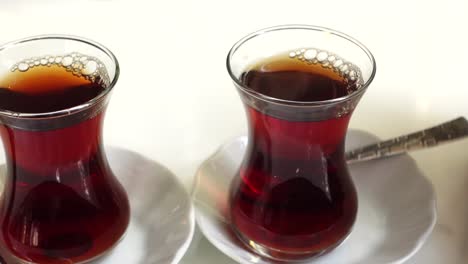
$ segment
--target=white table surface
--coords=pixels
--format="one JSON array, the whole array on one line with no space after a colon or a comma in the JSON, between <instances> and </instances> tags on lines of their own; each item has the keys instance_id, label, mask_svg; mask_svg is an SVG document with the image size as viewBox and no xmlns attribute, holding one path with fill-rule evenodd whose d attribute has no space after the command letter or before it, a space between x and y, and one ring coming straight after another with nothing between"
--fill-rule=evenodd
<instances>
[{"instance_id":1,"label":"white table surface","mask_svg":"<svg viewBox=\"0 0 468 264\"><path fill-rule=\"evenodd\" d=\"M376 79L361 102L352 119L350 127L366 130L384 139L428 127L458 116L468 117L468 48L468 0L412 0L377 1L367 0L341 1L330 0L316 1L258 1L240 0L231 1L187 0L153 1L131 0L69 0L65 1L23 0L0 0L0 43L32 35L51 33L80 35L100 42L112 50L120 60L122 70L120 80L114 92L105 122L105 143L134 150L165 165L175 173L189 191L197 166L223 142L244 132L246 127L242 106L225 68L225 57L232 44L244 35L260 28L282 24L299 23L325 26L348 33L363 42L375 55L378 67ZM468 139L451 144L411 154L427 177L432 181L438 196L439 220L434 232L427 244L407 264L468 263ZM188 253L181 263L235 263L212 247L198 232Z\"/></svg>"}]
</instances>

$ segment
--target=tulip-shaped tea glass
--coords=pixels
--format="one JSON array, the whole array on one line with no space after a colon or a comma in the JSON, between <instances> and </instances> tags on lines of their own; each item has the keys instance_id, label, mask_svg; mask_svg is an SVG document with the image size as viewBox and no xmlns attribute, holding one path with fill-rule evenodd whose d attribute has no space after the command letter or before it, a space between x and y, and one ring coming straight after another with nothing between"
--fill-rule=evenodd
<instances>
[{"instance_id":1,"label":"tulip-shaped tea glass","mask_svg":"<svg viewBox=\"0 0 468 264\"><path fill-rule=\"evenodd\" d=\"M227 67L245 107L248 123L248 143L246 152L238 174L231 184L230 203L230 216L233 230L245 244L261 255L281 261L295 261L317 256L333 249L343 242L350 233L355 221L358 207L356 190L348 171L344 155L345 137L352 112L374 77L375 71L375 62L370 52L361 43L346 35L329 29L311 26L292 25L268 28L249 35L237 42L228 54Z\"/></svg>"},{"instance_id":2,"label":"tulip-shaped tea glass","mask_svg":"<svg viewBox=\"0 0 468 264\"><path fill-rule=\"evenodd\" d=\"M108 49L94 42L75 37L50 35L34 37L10 43L0 47L0 134L5 150L6 164L3 190L0 203L0 246L3 256L13 263L83 263L102 255L114 246L123 236L129 222L129 204L126 193L111 171L104 152L102 136L102 129L104 114L111 91L118 79L119 67L116 58Z\"/></svg>"}]
</instances>

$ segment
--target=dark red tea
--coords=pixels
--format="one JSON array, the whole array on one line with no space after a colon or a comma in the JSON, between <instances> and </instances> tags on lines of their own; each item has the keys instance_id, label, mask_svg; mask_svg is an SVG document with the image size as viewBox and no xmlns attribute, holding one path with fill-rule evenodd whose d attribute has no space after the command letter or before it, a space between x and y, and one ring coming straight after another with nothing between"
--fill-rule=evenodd
<instances>
[{"instance_id":1,"label":"dark red tea","mask_svg":"<svg viewBox=\"0 0 468 264\"><path fill-rule=\"evenodd\" d=\"M6 185L0 205L0 246L5 247L17 258L36 263L78 263L98 256L113 246L123 236L129 221L129 204L124 190L114 177L104 156L101 134L103 110L99 108L81 120L74 119L72 124L69 119L54 118L54 129L46 129L32 130L16 128L7 124L0 125L0 134L3 140L6 153L7 165ZM80 105L96 97L106 89L105 83L99 75L92 78L59 64L36 65L24 71L16 70L0 78L0 109L24 113L41 113L61 110Z\"/></svg>"},{"instance_id":2,"label":"dark red tea","mask_svg":"<svg viewBox=\"0 0 468 264\"><path fill-rule=\"evenodd\" d=\"M269 255L281 257L281 252L318 255L339 245L350 232L355 220L357 211L357 197L355 188L348 173L344 158L344 140L351 113L325 120L289 120L278 118L246 105L249 125L249 144L238 176L231 186L231 219L236 232L247 243L254 242L259 247L268 249ZM284 54L261 62L242 74L241 80L249 89L274 98L293 101L321 101L343 97L358 89L358 82L321 63L310 63Z\"/></svg>"}]
</instances>

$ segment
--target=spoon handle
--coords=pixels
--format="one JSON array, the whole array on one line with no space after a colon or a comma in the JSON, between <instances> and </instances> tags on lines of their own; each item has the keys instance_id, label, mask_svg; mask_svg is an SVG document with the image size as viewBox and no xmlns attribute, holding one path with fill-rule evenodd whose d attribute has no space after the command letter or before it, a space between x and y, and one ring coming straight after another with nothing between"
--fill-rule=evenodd
<instances>
[{"instance_id":1,"label":"spoon handle","mask_svg":"<svg viewBox=\"0 0 468 264\"><path fill-rule=\"evenodd\" d=\"M355 149L346 153L346 159L348 163L352 163L382 158L400 154L411 151L435 146L468 136L468 122L463 116L456 119L437 126L384 141L374 144Z\"/></svg>"}]
</instances>

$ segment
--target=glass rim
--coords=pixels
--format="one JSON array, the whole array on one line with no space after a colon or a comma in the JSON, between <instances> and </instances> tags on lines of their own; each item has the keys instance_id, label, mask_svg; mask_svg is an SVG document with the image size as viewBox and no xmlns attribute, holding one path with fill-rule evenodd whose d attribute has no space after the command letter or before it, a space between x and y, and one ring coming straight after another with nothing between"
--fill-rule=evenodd
<instances>
[{"instance_id":1,"label":"glass rim","mask_svg":"<svg viewBox=\"0 0 468 264\"><path fill-rule=\"evenodd\" d=\"M107 96L113 89L119 78L120 72L120 68L119 63L115 55L107 48L103 45L95 41L83 37L64 34L47 34L43 35L32 36L16 40L0 45L0 53L19 44L43 40L47 40L52 39L59 40L80 42L91 46L101 51L111 59L115 66L115 74L107 87L99 94L93 98L85 102L78 105L63 109L54 111L35 113L29 113L13 111L4 109L0 106L0 116L19 119L46 119L67 116L80 112L93 106L105 99Z\"/></svg>"},{"instance_id":2,"label":"glass rim","mask_svg":"<svg viewBox=\"0 0 468 264\"><path fill-rule=\"evenodd\" d=\"M258 99L279 104L293 106L321 106L340 103L351 100L351 99L362 95L366 90L375 77L376 71L376 64L375 59L369 49L356 39L346 34L336 30L325 27L301 24L289 24L285 25L280 25L261 29L251 33L242 38L234 44L227 55L226 64L229 75L239 89L243 92ZM282 30L307 30L325 32L329 33L335 36L340 37L354 44L362 50L368 57L372 65L372 71L369 77L359 89L345 96L332 99L317 101L302 101L286 100L268 96L253 90L239 80L239 77L234 74L231 67L231 61L236 51L246 42L256 37L272 32L280 31Z\"/></svg>"}]
</instances>

